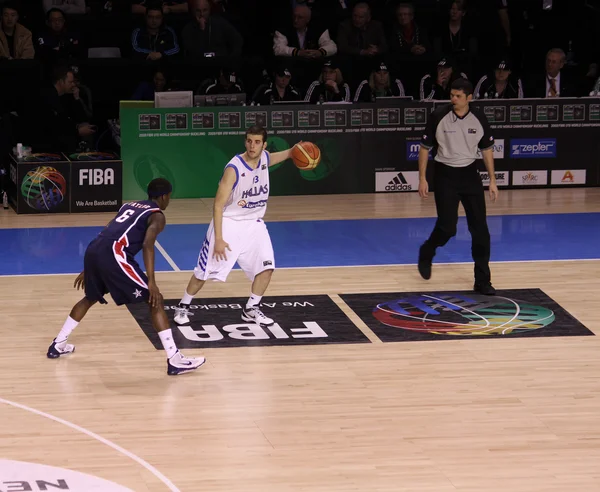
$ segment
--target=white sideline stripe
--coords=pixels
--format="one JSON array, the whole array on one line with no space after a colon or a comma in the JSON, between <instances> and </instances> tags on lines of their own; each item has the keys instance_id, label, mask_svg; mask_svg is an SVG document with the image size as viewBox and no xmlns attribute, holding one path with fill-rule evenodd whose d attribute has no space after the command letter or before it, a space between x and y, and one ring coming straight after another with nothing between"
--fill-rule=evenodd
<instances>
[{"instance_id":1,"label":"white sideline stripe","mask_svg":"<svg viewBox=\"0 0 600 492\"><path fill-rule=\"evenodd\" d=\"M339 268L366 268L387 267L410 266L416 266L416 263L399 263L397 264L359 265L344 265L322 266L315 266L283 267L275 268L278 270L316 269ZM531 263L568 262L600 261L600 258L582 258L578 259L562 259L540 260L513 260L491 261L491 264ZM33 274L16 274L4 275L0 274L0 278L4 277L8 278L15 277L28 277L78 275L81 272L73 272L71 273L55 273ZM463 265L473 265L472 261L467 262L450 262L446 263L438 262L433 263L434 266ZM176 269L177 272L191 273L194 270L184 270ZM175 273L169 270L157 270L158 273Z\"/></svg>"},{"instance_id":2,"label":"white sideline stripe","mask_svg":"<svg viewBox=\"0 0 600 492\"><path fill-rule=\"evenodd\" d=\"M158 250L173 269L174 271L179 272L181 271L177 265L174 261L158 241L159 240L155 240L155 245Z\"/></svg>"},{"instance_id":3,"label":"white sideline stripe","mask_svg":"<svg viewBox=\"0 0 600 492\"><path fill-rule=\"evenodd\" d=\"M151 473L164 484L172 492L181 492L170 480L154 467L141 458L118 445L84 428L65 420L55 416L15 402L0 398L0 402L35 414L62 424L86 435L108 446L135 461Z\"/></svg>"}]
</instances>

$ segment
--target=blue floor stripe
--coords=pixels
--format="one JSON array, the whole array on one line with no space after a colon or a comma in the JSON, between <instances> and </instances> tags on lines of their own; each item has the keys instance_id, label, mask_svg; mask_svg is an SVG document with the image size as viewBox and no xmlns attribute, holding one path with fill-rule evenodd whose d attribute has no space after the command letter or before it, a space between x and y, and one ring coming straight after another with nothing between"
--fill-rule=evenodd
<instances>
[{"instance_id":1,"label":"blue floor stripe","mask_svg":"<svg viewBox=\"0 0 600 492\"><path fill-rule=\"evenodd\" d=\"M268 223L278 267L307 267L403 264L415 264L419 245L428 237L435 222L434 218L409 218L321 221L275 222ZM596 213L574 214L490 216L488 220L492 241L492 261L524 261L578 259L594 259L600 257L600 214ZM0 243L2 250L0 257L0 275L74 273L82 269L83 254L88 243L100 231L101 227L69 227L71 228L7 229L0 230ZM196 264L208 225L168 225L158 240L181 270L192 270ZM461 217L458 226L457 236L438 252L435 262L470 262L470 238L465 219ZM156 271L173 271L158 251L156 257ZM137 260L143 265L140 253Z\"/></svg>"}]
</instances>

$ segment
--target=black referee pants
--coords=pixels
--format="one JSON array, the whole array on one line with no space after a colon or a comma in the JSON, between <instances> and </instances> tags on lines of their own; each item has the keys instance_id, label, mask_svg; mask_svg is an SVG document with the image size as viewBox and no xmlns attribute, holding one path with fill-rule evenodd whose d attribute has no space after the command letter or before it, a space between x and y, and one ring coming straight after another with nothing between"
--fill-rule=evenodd
<instances>
[{"instance_id":1,"label":"black referee pants","mask_svg":"<svg viewBox=\"0 0 600 492\"><path fill-rule=\"evenodd\" d=\"M435 202L438 216L435 226L429 238L422 246L420 252L420 260L429 261L433 260L437 248L445 245L457 233L458 211L460 202L464 207L469 230L472 238L472 256L475 263L474 270L475 284L488 284L491 280L491 274L489 266L490 252L490 236L487 224L484 188L475 163L463 168L454 168L435 161L435 172L433 181Z\"/></svg>"}]
</instances>

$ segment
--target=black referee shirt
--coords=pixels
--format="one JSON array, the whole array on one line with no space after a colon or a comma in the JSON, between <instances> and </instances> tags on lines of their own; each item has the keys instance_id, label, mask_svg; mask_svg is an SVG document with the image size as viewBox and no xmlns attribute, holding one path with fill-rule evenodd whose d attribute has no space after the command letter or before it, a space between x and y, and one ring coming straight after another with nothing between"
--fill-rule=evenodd
<instances>
[{"instance_id":1,"label":"black referee shirt","mask_svg":"<svg viewBox=\"0 0 600 492\"><path fill-rule=\"evenodd\" d=\"M465 167L471 164L477 159L478 149L485 150L493 147L494 141L487 119L483 113L471 109L461 118L454 113L452 103L438 108L431 115L424 134L421 140L421 146L429 150L434 149L434 159L451 167Z\"/></svg>"}]
</instances>

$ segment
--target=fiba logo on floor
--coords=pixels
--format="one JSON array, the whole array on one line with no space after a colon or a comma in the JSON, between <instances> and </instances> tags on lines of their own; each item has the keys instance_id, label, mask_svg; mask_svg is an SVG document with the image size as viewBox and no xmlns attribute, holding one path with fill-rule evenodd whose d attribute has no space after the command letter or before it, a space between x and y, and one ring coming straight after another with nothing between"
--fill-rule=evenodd
<instances>
[{"instance_id":1,"label":"fiba logo on floor","mask_svg":"<svg viewBox=\"0 0 600 492\"><path fill-rule=\"evenodd\" d=\"M376 172L376 192L401 192L416 191L418 188L419 179L418 175L419 175L418 171L403 171L399 172Z\"/></svg>"},{"instance_id":2,"label":"fiba logo on floor","mask_svg":"<svg viewBox=\"0 0 600 492\"><path fill-rule=\"evenodd\" d=\"M493 298L481 295L456 292L445 292L436 294L423 294L419 296L410 296L380 303L373 310L372 315L377 321L389 327L429 334L457 336L476 336L507 335L532 332L550 325L555 321L555 314L551 309L519 300L501 297Z\"/></svg>"}]
</instances>

